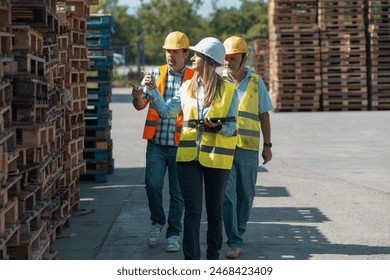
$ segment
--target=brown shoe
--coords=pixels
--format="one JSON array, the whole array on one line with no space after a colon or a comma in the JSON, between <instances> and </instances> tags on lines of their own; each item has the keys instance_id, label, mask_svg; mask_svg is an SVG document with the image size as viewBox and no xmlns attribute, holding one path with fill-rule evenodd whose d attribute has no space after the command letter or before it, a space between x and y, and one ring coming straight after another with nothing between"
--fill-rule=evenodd
<instances>
[{"instance_id":1,"label":"brown shoe","mask_svg":"<svg viewBox=\"0 0 390 280\"><path fill-rule=\"evenodd\" d=\"M226 257L230 259L234 259L238 258L241 253L241 248L237 247L231 247L227 250L226 255Z\"/></svg>"}]
</instances>

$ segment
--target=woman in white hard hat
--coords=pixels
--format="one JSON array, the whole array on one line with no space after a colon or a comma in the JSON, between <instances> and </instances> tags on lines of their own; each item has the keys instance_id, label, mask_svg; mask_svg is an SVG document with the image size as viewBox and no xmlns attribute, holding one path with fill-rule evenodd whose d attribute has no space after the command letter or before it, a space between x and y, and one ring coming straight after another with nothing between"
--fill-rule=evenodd
<instances>
[{"instance_id":1,"label":"woman in white hard hat","mask_svg":"<svg viewBox=\"0 0 390 280\"><path fill-rule=\"evenodd\" d=\"M225 51L223 44L217 39L212 37L203 38L196 46L189 47L195 52L191 59L192 67L195 73L192 79L184 83L174 97L166 103L155 89L155 81L152 76L145 77L145 84L149 89L149 94L160 117L165 118L175 115L182 110L184 118L177 155L178 172L179 180L185 204L184 231L183 242L184 259L201 259L199 235L204 187L208 226L206 259L219 259L219 251L222 246L222 210L224 194L230 170L232 166L237 140L235 119L236 115L237 103L234 91L235 85L224 81L216 72L216 68L224 63Z\"/></svg>"}]
</instances>

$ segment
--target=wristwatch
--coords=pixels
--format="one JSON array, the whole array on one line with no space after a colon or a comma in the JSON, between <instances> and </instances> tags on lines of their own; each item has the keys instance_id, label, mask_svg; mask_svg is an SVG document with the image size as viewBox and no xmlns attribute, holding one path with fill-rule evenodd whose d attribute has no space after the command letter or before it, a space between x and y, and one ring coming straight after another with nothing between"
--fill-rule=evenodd
<instances>
[{"instance_id":1,"label":"wristwatch","mask_svg":"<svg viewBox=\"0 0 390 280\"><path fill-rule=\"evenodd\" d=\"M264 142L263 144L263 148L264 147L272 148L272 143L270 142Z\"/></svg>"}]
</instances>

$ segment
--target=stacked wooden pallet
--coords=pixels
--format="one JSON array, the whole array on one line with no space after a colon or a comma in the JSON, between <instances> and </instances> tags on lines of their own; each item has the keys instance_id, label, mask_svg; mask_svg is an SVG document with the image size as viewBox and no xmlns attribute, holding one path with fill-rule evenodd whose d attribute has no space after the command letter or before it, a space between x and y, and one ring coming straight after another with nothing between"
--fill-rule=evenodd
<instances>
[{"instance_id":1,"label":"stacked wooden pallet","mask_svg":"<svg viewBox=\"0 0 390 280\"><path fill-rule=\"evenodd\" d=\"M69 189L70 207L71 211L78 210L78 204L80 196L80 180L81 176L85 171L85 162L83 158L83 154L85 135L85 123L84 112L87 107L87 94L86 71L89 66L89 60L87 54L86 38L85 34L87 29L86 23L89 16L89 5L87 1L73 0L67 0L57 4L57 12L62 26L67 38L62 38L61 49L64 49L63 56L66 57L64 81L66 112L65 127L65 145L64 149L65 153L65 182Z\"/></svg>"},{"instance_id":2,"label":"stacked wooden pallet","mask_svg":"<svg viewBox=\"0 0 390 280\"><path fill-rule=\"evenodd\" d=\"M0 39L1 43L0 54L0 260L6 259L10 258L7 248L11 246L18 246L20 242L20 228L18 210L18 195L20 192L21 176L13 176L9 174L9 170L14 171L16 168L16 163L18 156L16 149L15 131L11 125L12 118L11 111L13 90L12 85L12 81L8 75L14 65L12 50L12 31L11 26L12 22L11 13L11 8L9 0L0 0ZM9 153L9 151L15 151L15 153Z\"/></svg>"},{"instance_id":3,"label":"stacked wooden pallet","mask_svg":"<svg viewBox=\"0 0 390 280\"><path fill-rule=\"evenodd\" d=\"M371 84L371 94L370 98L372 110L390 110L390 1L378 0L369 0L368 14L369 24L370 50L371 76L369 80Z\"/></svg>"},{"instance_id":4,"label":"stacked wooden pallet","mask_svg":"<svg viewBox=\"0 0 390 280\"><path fill-rule=\"evenodd\" d=\"M268 90L269 86L269 58L270 60L269 53L269 39L267 38L255 38L253 41L253 71L261 76Z\"/></svg>"},{"instance_id":5,"label":"stacked wooden pallet","mask_svg":"<svg viewBox=\"0 0 390 280\"><path fill-rule=\"evenodd\" d=\"M270 83L269 90L274 106L274 111L317 111L320 107L321 82L320 61L320 45L318 27L316 20L317 10L317 0L274 0L269 2L269 23L270 55Z\"/></svg>"},{"instance_id":6,"label":"stacked wooden pallet","mask_svg":"<svg viewBox=\"0 0 390 280\"><path fill-rule=\"evenodd\" d=\"M368 99L366 53L366 45L364 15L364 0L345 1L335 0L320 0L318 13L319 17L319 24L321 31L321 40L322 90L323 95L322 102L323 110L366 110L368 105Z\"/></svg>"},{"instance_id":7,"label":"stacked wooden pallet","mask_svg":"<svg viewBox=\"0 0 390 280\"><path fill-rule=\"evenodd\" d=\"M111 41L111 35L114 31L114 24L113 17L109 14L96 14L90 16L87 25L88 27L87 40L89 58L91 62L90 68L87 73L88 91L88 107L85 113L86 127L86 132L84 156L87 166L86 173L82 175L82 180L90 180L98 182L106 182L106 175L113 172L114 162L112 154L113 145L110 132L111 128L112 112L109 105L111 101L112 87L113 53Z\"/></svg>"},{"instance_id":8,"label":"stacked wooden pallet","mask_svg":"<svg viewBox=\"0 0 390 280\"><path fill-rule=\"evenodd\" d=\"M50 247L58 234L62 234L64 228L70 225L71 210L77 210L80 196L80 173L86 170L83 157L85 130L84 112L87 106L86 70L89 66L85 35L90 3L97 4L91 0L10 0L0 0L0 37L1 41L0 58L0 259L53 259L56 255Z\"/></svg>"},{"instance_id":9,"label":"stacked wooden pallet","mask_svg":"<svg viewBox=\"0 0 390 280\"><path fill-rule=\"evenodd\" d=\"M61 154L63 143L63 133L57 133L64 129L60 125L63 118L63 104L61 104L61 93L57 90L54 75L57 58L54 47L50 42L54 40L55 33L59 32L58 20L55 15L55 3L38 0L28 1L12 0L12 32L14 37L12 48L15 63L7 73L13 79L12 113L12 126L15 131L16 147L14 155L17 159L16 164L12 165L8 164L8 174L21 179L23 183L17 184L19 236L19 243L7 246L7 253L11 259L51 259L55 257L50 247L50 243L55 235L52 225L52 214L55 209L55 204L52 199L64 184L62 172L63 159Z\"/></svg>"}]
</instances>

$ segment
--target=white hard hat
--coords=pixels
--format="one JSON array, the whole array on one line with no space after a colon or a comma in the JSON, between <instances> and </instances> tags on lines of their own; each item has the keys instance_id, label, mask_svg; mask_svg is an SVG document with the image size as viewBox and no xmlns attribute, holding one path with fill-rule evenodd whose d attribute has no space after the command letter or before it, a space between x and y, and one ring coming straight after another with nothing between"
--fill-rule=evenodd
<instances>
[{"instance_id":1,"label":"white hard hat","mask_svg":"<svg viewBox=\"0 0 390 280\"><path fill-rule=\"evenodd\" d=\"M221 41L213 37L207 37L203 39L195 46L190 46L190 49L197 52L201 53L211 58L216 62L221 65L225 64L224 63L225 57L225 50L224 46Z\"/></svg>"}]
</instances>

